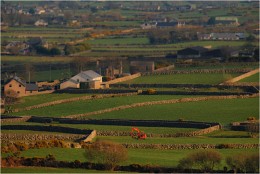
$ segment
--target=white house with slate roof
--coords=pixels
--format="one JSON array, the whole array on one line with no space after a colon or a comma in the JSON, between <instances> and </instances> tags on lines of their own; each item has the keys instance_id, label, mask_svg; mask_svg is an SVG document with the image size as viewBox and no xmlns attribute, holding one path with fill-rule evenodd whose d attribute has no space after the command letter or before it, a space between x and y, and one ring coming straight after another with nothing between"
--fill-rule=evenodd
<instances>
[{"instance_id":1,"label":"white house with slate roof","mask_svg":"<svg viewBox=\"0 0 260 174\"><path fill-rule=\"evenodd\" d=\"M91 70L87 70L89 71L83 71L69 79L69 80L64 82L60 84L60 89L73 88L93 89L99 89L102 82L102 76L95 72Z\"/></svg>"}]
</instances>

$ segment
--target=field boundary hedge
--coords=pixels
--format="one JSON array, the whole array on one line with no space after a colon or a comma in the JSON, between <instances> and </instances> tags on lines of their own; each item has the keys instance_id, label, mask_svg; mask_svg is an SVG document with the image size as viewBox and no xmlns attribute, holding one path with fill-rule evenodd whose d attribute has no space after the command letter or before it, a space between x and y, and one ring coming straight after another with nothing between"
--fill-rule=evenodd
<instances>
[{"instance_id":1,"label":"field boundary hedge","mask_svg":"<svg viewBox=\"0 0 260 174\"><path fill-rule=\"evenodd\" d=\"M259 148L260 145L258 144L151 144L135 143L137 144L131 143L123 143L122 145L126 147L127 148L146 149L151 149L170 150L174 150L191 149L248 149Z\"/></svg>"},{"instance_id":2,"label":"field boundary hedge","mask_svg":"<svg viewBox=\"0 0 260 174\"><path fill-rule=\"evenodd\" d=\"M146 133L147 137L159 137L163 138L178 137L189 137L201 135L207 134L220 129L222 127L219 125L215 125L217 126L214 126L199 130L195 131L185 132L181 132L173 134L158 134ZM97 136L131 136L130 132L124 131L97 131ZM163 127L162 125L161 127Z\"/></svg>"},{"instance_id":3,"label":"field boundary hedge","mask_svg":"<svg viewBox=\"0 0 260 174\"><path fill-rule=\"evenodd\" d=\"M83 139L87 139L85 138L89 136L84 135L72 134L66 135L58 134L60 135L42 134L26 134L8 133L1 133L1 139L2 143L6 143L12 141L38 141L45 140L43 141L50 140L56 140L73 141L78 141Z\"/></svg>"},{"instance_id":4,"label":"field boundary hedge","mask_svg":"<svg viewBox=\"0 0 260 174\"><path fill-rule=\"evenodd\" d=\"M243 95L239 96L235 95L225 96L210 96L204 97L188 98L176 99L166 100L156 101L137 103L127 105L123 105L111 108L101 110L90 112L83 114L78 114L70 115L62 117L63 118L76 118L78 119L84 117L101 114L125 109L134 108L138 107L155 105L168 104L182 103L191 102L205 101L212 100L222 100L229 99L246 98L250 98L259 97L259 94L255 94L251 95Z\"/></svg>"}]
</instances>

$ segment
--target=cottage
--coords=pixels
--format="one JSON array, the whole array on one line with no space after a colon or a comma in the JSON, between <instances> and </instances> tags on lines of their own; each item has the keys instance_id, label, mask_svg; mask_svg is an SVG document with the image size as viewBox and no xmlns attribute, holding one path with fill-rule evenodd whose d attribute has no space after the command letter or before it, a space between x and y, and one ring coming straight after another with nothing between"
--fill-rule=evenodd
<instances>
[{"instance_id":1,"label":"cottage","mask_svg":"<svg viewBox=\"0 0 260 174\"><path fill-rule=\"evenodd\" d=\"M18 98L19 97L24 96L37 94L38 92L38 86L36 84L26 83L26 81L20 79L19 77L15 76L15 77L9 80L4 86L4 92L5 96L13 95L16 94Z\"/></svg>"},{"instance_id":2,"label":"cottage","mask_svg":"<svg viewBox=\"0 0 260 174\"><path fill-rule=\"evenodd\" d=\"M151 29L156 28L156 24L158 23L154 22L148 23L147 22L141 25L142 30L143 29Z\"/></svg>"},{"instance_id":3,"label":"cottage","mask_svg":"<svg viewBox=\"0 0 260 174\"><path fill-rule=\"evenodd\" d=\"M180 27L185 26L185 22L183 21L173 21L169 22L166 20L164 21L156 22L146 23L142 24L141 27L142 29L146 29L161 28L165 28Z\"/></svg>"},{"instance_id":4,"label":"cottage","mask_svg":"<svg viewBox=\"0 0 260 174\"><path fill-rule=\"evenodd\" d=\"M202 55L207 51L209 50L203 47L197 46L198 47L193 47L187 48L177 51L177 58L186 58L188 59L193 58L201 58Z\"/></svg>"},{"instance_id":5,"label":"cottage","mask_svg":"<svg viewBox=\"0 0 260 174\"><path fill-rule=\"evenodd\" d=\"M7 44L5 48L6 50L7 51L13 54L25 54L29 52L29 45L27 43L18 41L12 41L14 42L9 42L11 43Z\"/></svg>"},{"instance_id":6,"label":"cottage","mask_svg":"<svg viewBox=\"0 0 260 174\"><path fill-rule=\"evenodd\" d=\"M245 39L245 34L243 33L216 33L204 34L198 33L197 36L199 40L241 40Z\"/></svg>"},{"instance_id":7,"label":"cottage","mask_svg":"<svg viewBox=\"0 0 260 174\"><path fill-rule=\"evenodd\" d=\"M130 70L131 74L134 74L139 72L143 73L141 72L153 72L155 68L154 67L154 61L131 61L130 64Z\"/></svg>"},{"instance_id":8,"label":"cottage","mask_svg":"<svg viewBox=\"0 0 260 174\"><path fill-rule=\"evenodd\" d=\"M95 89L99 89L102 82L102 76L91 70L87 70L89 71L83 71L80 73L74 76L67 81L64 82L60 84L60 89L73 88L86 88Z\"/></svg>"}]
</instances>

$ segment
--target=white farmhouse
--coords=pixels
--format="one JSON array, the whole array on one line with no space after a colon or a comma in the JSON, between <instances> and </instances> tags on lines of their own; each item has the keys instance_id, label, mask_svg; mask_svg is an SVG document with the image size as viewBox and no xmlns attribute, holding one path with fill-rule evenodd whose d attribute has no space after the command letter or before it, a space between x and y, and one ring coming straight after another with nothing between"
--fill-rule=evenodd
<instances>
[{"instance_id":1,"label":"white farmhouse","mask_svg":"<svg viewBox=\"0 0 260 174\"><path fill-rule=\"evenodd\" d=\"M37 21L36 21L34 25L37 26L47 26L48 24L48 23L41 19Z\"/></svg>"},{"instance_id":2,"label":"white farmhouse","mask_svg":"<svg viewBox=\"0 0 260 174\"><path fill-rule=\"evenodd\" d=\"M69 79L69 80L64 82L60 84L60 89L73 88L93 89L99 89L102 82L102 76L91 70L87 70L89 71L83 71Z\"/></svg>"}]
</instances>

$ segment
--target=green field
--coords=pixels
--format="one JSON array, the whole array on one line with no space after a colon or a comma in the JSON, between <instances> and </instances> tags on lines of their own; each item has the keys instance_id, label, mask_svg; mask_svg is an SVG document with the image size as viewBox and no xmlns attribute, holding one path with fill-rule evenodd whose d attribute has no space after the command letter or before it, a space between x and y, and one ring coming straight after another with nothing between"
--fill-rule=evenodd
<instances>
[{"instance_id":1,"label":"green field","mask_svg":"<svg viewBox=\"0 0 260 174\"><path fill-rule=\"evenodd\" d=\"M128 37L124 38L108 38L96 39L88 41L86 42L94 45L100 45L98 44L103 45L103 44L110 45L127 45L125 44L133 45L137 45L148 44L149 42L148 38L142 37L144 38L137 38Z\"/></svg>"},{"instance_id":2,"label":"green field","mask_svg":"<svg viewBox=\"0 0 260 174\"><path fill-rule=\"evenodd\" d=\"M173 167L177 166L179 160L183 158L190 153L194 152L194 150L166 150L146 149L128 149L128 160L125 162L120 164L122 165L137 164L149 164L158 166ZM84 156L84 149L77 149L57 148L49 148L45 149L31 149L26 151L22 151L20 156L29 157L44 157L48 155L49 154L51 154L55 156L57 160L68 161L73 161L78 160L82 162L85 162L86 160ZM233 155L239 153L257 153L259 149L219 149L216 151L219 151L222 155L224 159L226 156ZM225 163L223 159L222 161L222 165L220 169L223 169L223 165L225 165ZM8 154L2 154L3 158L4 157Z\"/></svg>"},{"instance_id":3,"label":"green field","mask_svg":"<svg viewBox=\"0 0 260 174\"><path fill-rule=\"evenodd\" d=\"M66 63L70 62L75 58L71 57L64 57L58 56L54 57L42 56L1 56L1 62L4 63L13 64L30 63Z\"/></svg>"},{"instance_id":4,"label":"green field","mask_svg":"<svg viewBox=\"0 0 260 174\"><path fill-rule=\"evenodd\" d=\"M259 73L258 73L256 74L255 74L249 77L243 79L238 82L259 82Z\"/></svg>"},{"instance_id":5,"label":"green field","mask_svg":"<svg viewBox=\"0 0 260 174\"><path fill-rule=\"evenodd\" d=\"M21 108L21 109L26 107L36 105L53 101L66 99L78 97L81 97L89 95L94 95L92 94L68 94L64 93L60 94L55 93L51 94L45 94L41 95L27 96L21 98L18 103L13 106L15 108Z\"/></svg>"},{"instance_id":6,"label":"green field","mask_svg":"<svg viewBox=\"0 0 260 174\"><path fill-rule=\"evenodd\" d=\"M185 120L199 121L212 122L218 122L226 126L227 125L232 122L239 121L244 121L250 116L258 117L259 113L259 98L250 98L246 99L237 99L215 100L201 101L197 102L181 103L172 104L158 105L146 106L116 111L111 112L97 115L90 116L87 118L98 119L140 119L147 120L155 119L158 120L176 120L182 118Z\"/></svg>"},{"instance_id":7,"label":"green field","mask_svg":"<svg viewBox=\"0 0 260 174\"><path fill-rule=\"evenodd\" d=\"M81 169L65 168L60 168L42 167L13 167L9 168L1 168L1 173L100 173L100 171L96 170ZM109 173L109 171L103 171L102 169L102 173Z\"/></svg>"},{"instance_id":8,"label":"green field","mask_svg":"<svg viewBox=\"0 0 260 174\"><path fill-rule=\"evenodd\" d=\"M142 76L132 80L123 82L121 83L128 84L218 84L235 77L240 75L238 74L224 74L218 73L220 74L183 74L163 75L158 75Z\"/></svg>"},{"instance_id":9,"label":"green field","mask_svg":"<svg viewBox=\"0 0 260 174\"><path fill-rule=\"evenodd\" d=\"M28 111L24 111L16 113L12 113L12 115L28 115L41 116L58 117L75 114L85 113L100 110L118 106L131 104L141 102L155 101L160 100L175 99L184 98L188 96L175 95L177 96L171 95L164 95L160 96L154 95L139 95L135 96L120 97L108 98L91 100L79 101L69 103L65 103L52 106L45 107L43 108L35 109ZM37 97L35 97L35 100L37 100Z\"/></svg>"}]
</instances>

